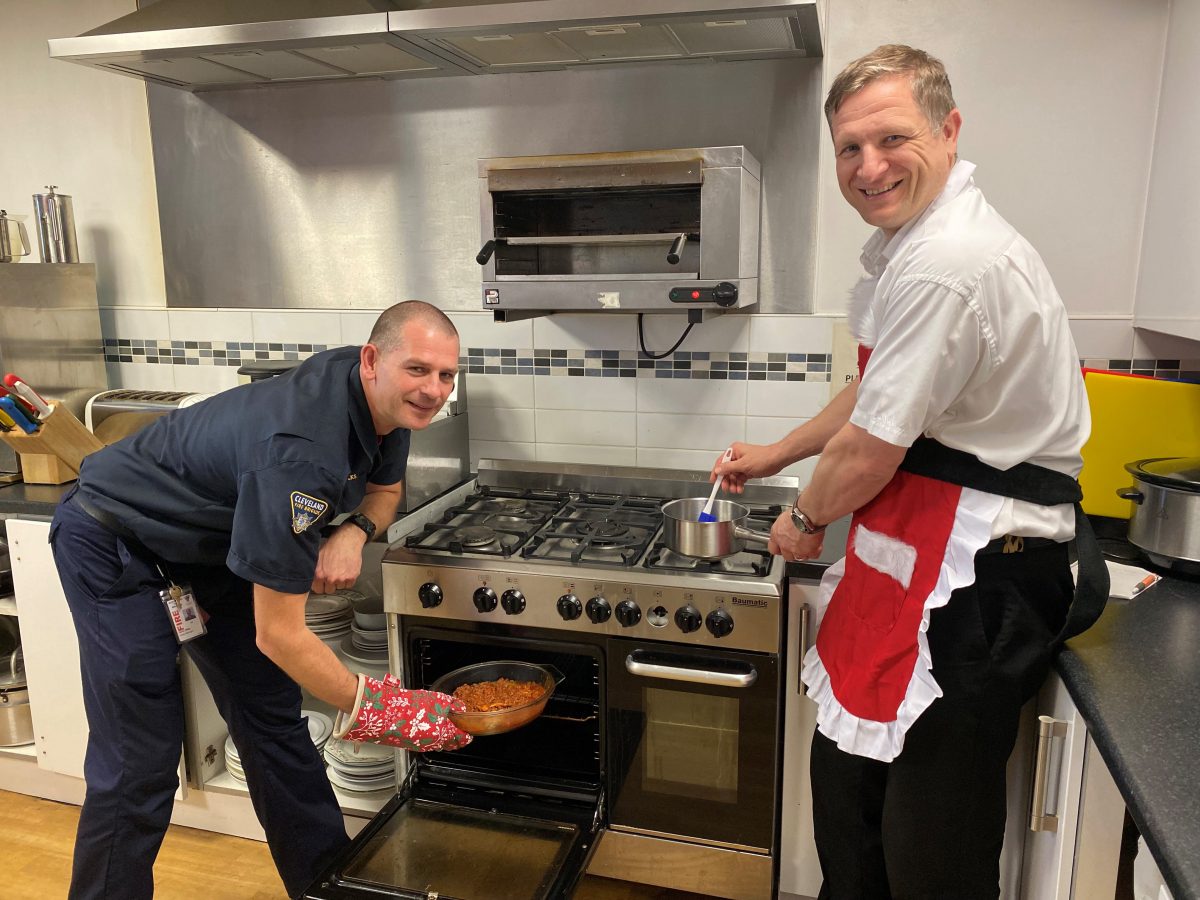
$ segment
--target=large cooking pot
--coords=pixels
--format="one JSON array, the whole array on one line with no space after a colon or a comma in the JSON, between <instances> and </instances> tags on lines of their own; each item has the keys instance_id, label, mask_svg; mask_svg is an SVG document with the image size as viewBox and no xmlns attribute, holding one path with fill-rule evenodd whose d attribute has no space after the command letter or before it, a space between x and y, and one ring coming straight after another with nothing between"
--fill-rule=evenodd
<instances>
[{"instance_id":1,"label":"large cooking pot","mask_svg":"<svg viewBox=\"0 0 1200 900\"><path fill-rule=\"evenodd\" d=\"M1165 568L1193 575L1200 575L1200 458L1151 458L1125 464L1125 469L1134 477L1135 486L1117 490L1118 495L1133 502L1129 526L1129 540L1146 554L1150 561Z\"/></svg>"},{"instance_id":2,"label":"large cooking pot","mask_svg":"<svg viewBox=\"0 0 1200 900\"><path fill-rule=\"evenodd\" d=\"M704 559L719 559L743 551L746 542L768 543L770 535L752 530L743 525L750 512L746 506L727 500L715 500L711 512L716 521L702 523L698 519L707 502L707 498L684 498L671 501L663 505L663 539L669 549L682 555Z\"/></svg>"}]
</instances>

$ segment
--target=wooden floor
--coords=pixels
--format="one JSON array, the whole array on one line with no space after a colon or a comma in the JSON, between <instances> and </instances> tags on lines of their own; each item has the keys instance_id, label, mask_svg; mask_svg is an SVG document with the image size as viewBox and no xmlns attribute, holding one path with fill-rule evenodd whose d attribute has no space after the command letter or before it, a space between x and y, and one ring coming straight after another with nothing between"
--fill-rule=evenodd
<instances>
[{"instance_id":1,"label":"wooden floor","mask_svg":"<svg viewBox=\"0 0 1200 900\"><path fill-rule=\"evenodd\" d=\"M155 866L155 900L287 900L265 843L172 825L169 829ZM0 881L0 900L26 900L64 897L69 886L72 850L79 812L78 807L0 790L0 839L3 843L5 860ZM698 900L701 896L588 877L575 896L576 900Z\"/></svg>"}]
</instances>

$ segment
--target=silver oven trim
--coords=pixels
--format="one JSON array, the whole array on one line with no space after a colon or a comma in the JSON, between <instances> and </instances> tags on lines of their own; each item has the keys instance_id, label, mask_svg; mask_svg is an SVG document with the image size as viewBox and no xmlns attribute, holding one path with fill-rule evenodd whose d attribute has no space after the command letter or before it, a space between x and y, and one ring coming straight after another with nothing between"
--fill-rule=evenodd
<instances>
[{"instance_id":1,"label":"silver oven trim","mask_svg":"<svg viewBox=\"0 0 1200 900\"><path fill-rule=\"evenodd\" d=\"M769 854L769 850L765 848L706 839L649 829L644 829L615 824L611 824L607 830L633 835L638 835L677 842L739 852L761 854Z\"/></svg>"},{"instance_id":2,"label":"silver oven trim","mask_svg":"<svg viewBox=\"0 0 1200 900\"><path fill-rule=\"evenodd\" d=\"M625 656L625 670L633 675L732 688L749 688L757 681L758 673L757 669L750 667L749 671L744 673L721 672L678 666L670 666L637 661L632 654Z\"/></svg>"}]
</instances>

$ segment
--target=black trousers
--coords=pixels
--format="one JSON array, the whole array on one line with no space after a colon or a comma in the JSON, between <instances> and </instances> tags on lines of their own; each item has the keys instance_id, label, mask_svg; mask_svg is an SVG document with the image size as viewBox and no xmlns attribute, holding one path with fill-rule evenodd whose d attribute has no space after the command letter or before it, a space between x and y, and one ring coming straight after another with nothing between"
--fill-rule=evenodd
<instances>
[{"instance_id":1,"label":"black trousers","mask_svg":"<svg viewBox=\"0 0 1200 900\"><path fill-rule=\"evenodd\" d=\"M1006 764L1015 742L1021 708L1047 677L1056 639L1074 593L1065 544L1011 554L982 554L976 557L976 583L954 593L946 606L932 613L928 633L934 676L944 692L909 730L902 753L890 764L848 754L817 732L810 757L816 843L824 880L819 900L993 900L999 896L999 862L1006 817Z\"/></svg>"},{"instance_id":2,"label":"black trousers","mask_svg":"<svg viewBox=\"0 0 1200 900\"><path fill-rule=\"evenodd\" d=\"M148 900L153 894L153 864L170 819L184 732L183 702L177 659L180 649L158 593L165 585L152 564L132 554L124 543L71 502L69 494L57 509L49 537L77 634L89 735L84 767L87 788L77 830L70 899ZM255 812L265 831L274 861L290 897L300 894L348 840L342 816L301 711L300 687L256 648L251 585L225 569L172 567L171 576L194 587L198 601L210 615L207 634L183 645L205 679L237 747ZM205 872L195 871L196 896L204 896Z\"/></svg>"}]
</instances>

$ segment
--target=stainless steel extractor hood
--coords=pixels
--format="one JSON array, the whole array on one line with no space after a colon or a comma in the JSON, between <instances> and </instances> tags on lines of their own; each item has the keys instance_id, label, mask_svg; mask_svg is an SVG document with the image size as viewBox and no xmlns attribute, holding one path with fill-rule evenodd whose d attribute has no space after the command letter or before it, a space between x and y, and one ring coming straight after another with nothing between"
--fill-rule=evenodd
<instances>
[{"instance_id":1,"label":"stainless steel extractor hood","mask_svg":"<svg viewBox=\"0 0 1200 900\"><path fill-rule=\"evenodd\" d=\"M818 57L822 54L815 0L470 0L160 0L81 36L49 40L50 56L194 91L235 88L253 85L367 77L399 78L529 71L633 62L712 61L795 56Z\"/></svg>"}]
</instances>

